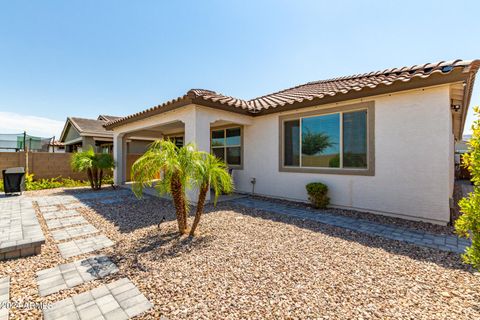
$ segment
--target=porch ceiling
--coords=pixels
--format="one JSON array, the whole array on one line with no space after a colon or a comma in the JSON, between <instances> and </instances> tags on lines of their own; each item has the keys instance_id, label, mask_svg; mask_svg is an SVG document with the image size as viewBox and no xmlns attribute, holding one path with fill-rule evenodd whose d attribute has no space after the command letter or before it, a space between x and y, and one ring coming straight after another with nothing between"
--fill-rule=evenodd
<instances>
[{"instance_id":1,"label":"porch ceiling","mask_svg":"<svg viewBox=\"0 0 480 320\"><path fill-rule=\"evenodd\" d=\"M180 121L170 123L156 126L145 129L130 132L125 136L129 138L134 137L157 138L161 138L162 136L177 133L184 131L184 124Z\"/></svg>"}]
</instances>

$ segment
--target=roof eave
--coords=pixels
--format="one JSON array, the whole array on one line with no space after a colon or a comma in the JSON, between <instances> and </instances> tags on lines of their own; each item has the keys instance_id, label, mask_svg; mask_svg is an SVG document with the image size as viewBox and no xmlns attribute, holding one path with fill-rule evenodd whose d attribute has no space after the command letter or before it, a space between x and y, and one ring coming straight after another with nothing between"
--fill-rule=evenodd
<instances>
[{"instance_id":1,"label":"roof eave","mask_svg":"<svg viewBox=\"0 0 480 320\"><path fill-rule=\"evenodd\" d=\"M468 76L465 83L464 96L463 101L464 101L462 110L461 123L459 130L456 134L457 139L461 139L463 134L464 129L470 103L474 85L475 79L476 74L480 67L480 60L475 60L466 68L462 71Z\"/></svg>"},{"instance_id":2,"label":"roof eave","mask_svg":"<svg viewBox=\"0 0 480 320\"><path fill-rule=\"evenodd\" d=\"M193 98L184 96L179 98L173 102L169 103L149 109L138 114L135 114L129 117L127 117L115 122L111 122L104 125L105 129L110 131L117 127L141 120L142 120L151 116L164 113L170 111L192 104L199 105L203 106L227 111L237 113L248 115L253 115L246 109L238 108L219 103L214 102L198 97Z\"/></svg>"}]
</instances>

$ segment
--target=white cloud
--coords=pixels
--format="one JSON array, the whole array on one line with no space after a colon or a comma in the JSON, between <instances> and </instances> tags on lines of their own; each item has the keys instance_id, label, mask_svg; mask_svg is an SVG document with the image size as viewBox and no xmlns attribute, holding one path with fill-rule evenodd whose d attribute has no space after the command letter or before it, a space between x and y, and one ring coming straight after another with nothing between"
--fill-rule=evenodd
<instances>
[{"instance_id":1,"label":"white cloud","mask_svg":"<svg viewBox=\"0 0 480 320\"><path fill-rule=\"evenodd\" d=\"M0 112L0 134L5 133L21 133L25 131L30 135L45 137L50 137L54 136L58 139L64 126L64 122L47 118L21 114L10 112Z\"/></svg>"}]
</instances>

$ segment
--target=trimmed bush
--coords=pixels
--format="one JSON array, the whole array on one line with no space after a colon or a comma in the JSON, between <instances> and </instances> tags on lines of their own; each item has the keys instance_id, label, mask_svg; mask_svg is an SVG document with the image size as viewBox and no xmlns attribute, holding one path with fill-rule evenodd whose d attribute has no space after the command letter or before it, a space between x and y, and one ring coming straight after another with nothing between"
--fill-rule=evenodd
<instances>
[{"instance_id":1,"label":"trimmed bush","mask_svg":"<svg viewBox=\"0 0 480 320\"><path fill-rule=\"evenodd\" d=\"M328 187L324 184L319 182L313 182L315 183L310 183L306 185L307 194L309 195L309 199L314 207L323 209L327 207L330 202L330 200L328 196L327 195L328 191Z\"/></svg>"}]
</instances>

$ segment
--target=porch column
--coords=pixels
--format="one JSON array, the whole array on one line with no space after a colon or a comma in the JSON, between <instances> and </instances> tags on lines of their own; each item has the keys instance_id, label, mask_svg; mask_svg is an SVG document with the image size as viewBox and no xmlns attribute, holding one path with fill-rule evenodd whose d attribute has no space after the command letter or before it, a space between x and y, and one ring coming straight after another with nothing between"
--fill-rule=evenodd
<instances>
[{"instance_id":1,"label":"porch column","mask_svg":"<svg viewBox=\"0 0 480 320\"><path fill-rule=\"evenodd\" d=\"M210 152L210 119L207 115L203 114L197 110L192 110L192 112L190 113L183 119L185 127L185 144L192 142L196 144L197 148L201 151ZM190 190L187 194L190 201L198 201L198 190ZM210 200L210 192L207 192L206 201Z\"/></svg>"},{"instance_id":2,"label":"porch column","mask_svg":"<svg viewBox=\"0 0 480 320\"><path fill-rule=\"evenodd\" d=\"M121 185L125 183L126 161L126 145L123 133L114 133L113 142L113 155L115 163L114 176L114 181L115 185Z\"/></svg>"}]
</instances>

